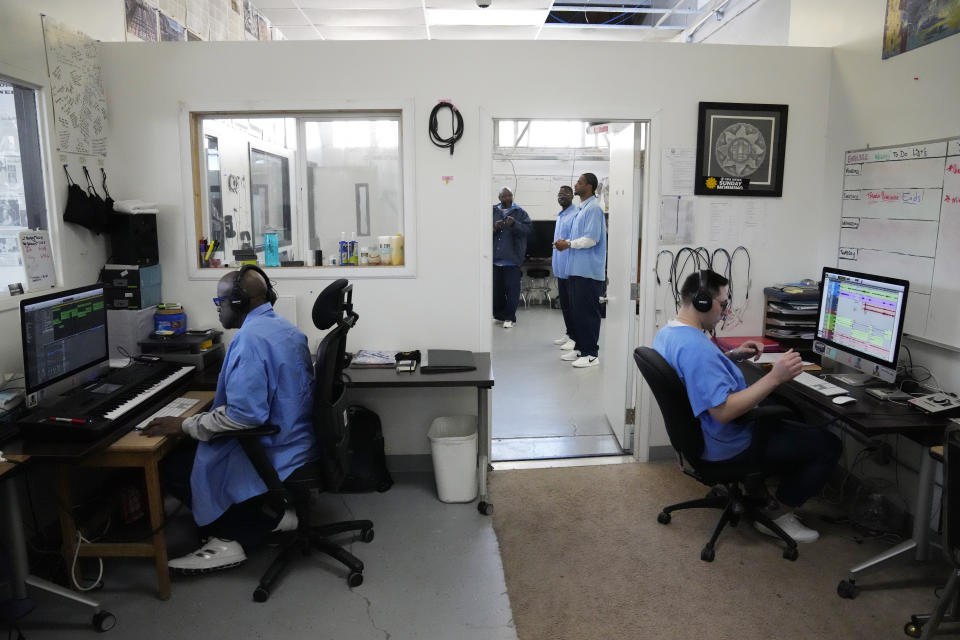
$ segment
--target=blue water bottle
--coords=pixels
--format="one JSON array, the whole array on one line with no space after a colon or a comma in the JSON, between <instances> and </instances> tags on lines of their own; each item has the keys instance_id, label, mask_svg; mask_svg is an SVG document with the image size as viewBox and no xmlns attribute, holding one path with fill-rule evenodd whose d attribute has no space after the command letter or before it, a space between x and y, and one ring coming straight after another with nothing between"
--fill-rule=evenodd
<instances>
[{"instance_id":1,"label":"blue water bottle","mask_svg":"<svg viewBox=\"0 0 960 640\"><path fill-rule=\"evenodd\" d=\"M278 233L275 231L267 231L264 235L264 265L267 267L280 267L279 254Z\"/></svg>"}]
</instances>

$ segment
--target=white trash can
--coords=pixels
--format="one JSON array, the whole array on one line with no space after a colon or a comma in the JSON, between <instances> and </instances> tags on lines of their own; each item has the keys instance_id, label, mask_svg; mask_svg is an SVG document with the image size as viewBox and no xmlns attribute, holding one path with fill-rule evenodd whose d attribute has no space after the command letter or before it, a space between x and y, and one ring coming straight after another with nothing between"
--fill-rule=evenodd
<instances>
[{"instance_id":1,"label":"white trash can","mask_svg":"<svg viewBox=\"0 0 960 640\"><path fill-rule=\"evenodd\" d=\"M476 415L438 417L434 419L428 431L428 436L431 442L432 457L438 496L441 501L449 503L457 503L470 502L476 498L478 491L477 464L478 432Z\"/></svg>"}]
</instances>

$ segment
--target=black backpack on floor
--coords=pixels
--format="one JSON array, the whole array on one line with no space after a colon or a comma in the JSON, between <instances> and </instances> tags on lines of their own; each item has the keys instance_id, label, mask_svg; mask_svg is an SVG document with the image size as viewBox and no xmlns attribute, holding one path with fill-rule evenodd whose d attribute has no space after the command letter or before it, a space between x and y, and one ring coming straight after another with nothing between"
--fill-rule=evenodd
<instances>
[{"instance_id":1,"label":"black backpack on floor","mask_svg":"<svg viewBox=\"0 0 960 640\"><path fill-rule=\"evenodd\" d=\"M376 413L362 406L354 405L347 409L347 428L348 438L345 449L338 452L342 475L342 480L336 490L345 493L374 491L385 492L394 484L387 468L381 422Z\"/></svg>"}]
</instances>

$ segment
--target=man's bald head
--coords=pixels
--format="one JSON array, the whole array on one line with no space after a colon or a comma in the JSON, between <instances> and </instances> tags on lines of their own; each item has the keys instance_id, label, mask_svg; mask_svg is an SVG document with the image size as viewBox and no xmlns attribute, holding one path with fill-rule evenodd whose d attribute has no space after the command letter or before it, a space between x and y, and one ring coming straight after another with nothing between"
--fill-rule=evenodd
<instances>
[{"instance_id":1,"label":"man's bald head","mask_svg":"<svg viewBox=\"0 0 960 640\"><path fill-rule=\"evenodd\" d=\"M267 302L267 285L265 279L258 271L251 269L236 271L225 274L219 281L217 290L219 295L224 301L219 308L219 315L221 323L225 328L239 328L249 311ZM241 278L239 285L240 297L248 302L235 309L231 301L235 299L234 290L238 278Z\"/></svg>"}]
</instances>

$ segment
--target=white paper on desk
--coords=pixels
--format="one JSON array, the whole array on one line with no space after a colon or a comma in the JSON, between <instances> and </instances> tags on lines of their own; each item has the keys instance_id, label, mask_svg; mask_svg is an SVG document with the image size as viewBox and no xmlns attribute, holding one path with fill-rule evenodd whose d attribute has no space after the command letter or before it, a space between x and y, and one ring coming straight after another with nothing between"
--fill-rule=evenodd
<instances>
[{"instance_id":1,"label":"white paper on desk","mask_svg":"<svg viewBox=\"0 0 960 640\"><path fill-rule=\"evenodd\" d=\"M759 359L755 360L756 363L761 364L770 363L770 364L774 363L780 359L786 353L781 353L777 352L769 353L765 352L760 355ZM809 366L815 363L807 361L802 361L802 366Z\"/></svg>"},{"instance_id":2,"label":"white paper on desk","mask_svg":"<svg viewBox=\"0 0 960 640\"><path fill-rule=\"evenodd\" d=\"M695 160L695 150L691 148L666 148L662 151L661 174L661 193L673 195L693 195Z\"/></svg>"}]
</instances>

